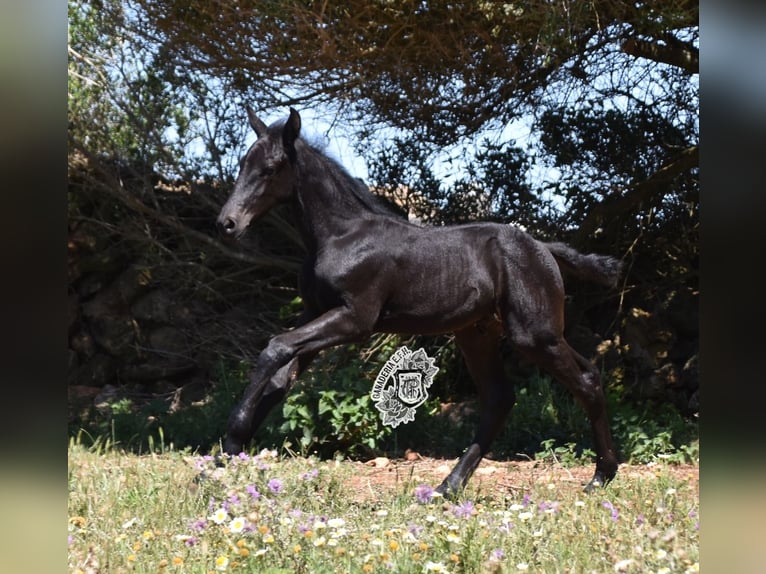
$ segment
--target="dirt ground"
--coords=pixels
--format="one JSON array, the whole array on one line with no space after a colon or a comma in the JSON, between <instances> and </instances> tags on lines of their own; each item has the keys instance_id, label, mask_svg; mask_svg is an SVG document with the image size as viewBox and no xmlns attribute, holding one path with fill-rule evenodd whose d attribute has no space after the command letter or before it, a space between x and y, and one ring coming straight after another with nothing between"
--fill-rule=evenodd
<instances>
[{"instance_id":1,"label":"dirt ground","mask_svg":"<svg viewBox=\"0 0 766 574\"><path fill-rule=\"evenodd\" d=\"M377 458L366 462L352 462L353 470L348 480L349 494L360 501L377 499L380 495L403 483L427 484L436 487L451 470L458 459L437 459L421 456L416 453L408 453L406 458L398 459ZM567 468L558 464L533 461L497 461L484 459L469 482L468 489L479 494L506 494L523 493L535 484L544 483L570 484L574 490L585 485L592 476L594 469L592 465ZM654 479L664 475L688 483L699 493L699 465L675 465L663 464L633 465L621 464L615 481L622 477Z\"/></svg>"}]
</instances>

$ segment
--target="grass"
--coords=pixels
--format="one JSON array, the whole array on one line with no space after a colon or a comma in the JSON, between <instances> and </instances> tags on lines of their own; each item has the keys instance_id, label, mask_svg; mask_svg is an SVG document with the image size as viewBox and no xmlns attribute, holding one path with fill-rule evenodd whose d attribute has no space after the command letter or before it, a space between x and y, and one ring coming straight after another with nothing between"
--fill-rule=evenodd
<instances>
[{"instance_id":1,"label":"grass","mask_svg":"<svg viewBox=\"0 0 766 574\"><path fill-rule=\"evenodd\" d=\"M287 455L269 451L233 458L222 468L215 468L210 458L164 449L145 455L127 454L98 442L87 448L72 438L69 448L68 556L70 573L168 572L201 573L234 572L282 573L455 572L499 573L504 572L697 572L699 568L699 485L681 479L659 463L648 473L625 473L598 494L587 496L569 482L552 480L524 481L524 489L477 489L473 480L459 501L450 502L434 497L430 486L411 475L373 497L354 488L354 464ZM195 480L202 471L208 478Z\"/></svg>"}]
</instances>

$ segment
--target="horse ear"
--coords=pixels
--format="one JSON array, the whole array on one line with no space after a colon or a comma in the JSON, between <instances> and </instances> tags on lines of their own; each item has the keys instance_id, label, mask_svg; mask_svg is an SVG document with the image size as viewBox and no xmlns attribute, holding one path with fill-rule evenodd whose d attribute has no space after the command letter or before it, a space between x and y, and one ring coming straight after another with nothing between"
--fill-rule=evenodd
<instances>
[{"instance_id":1,"label":"horse ear","mask_svg":"<svg viewBox=\"0 0 766 574\"><path fill-rule=\"evenodd\" d=\"M301 126L301 120L300 116L296 110L290 107L290 114L288 119L284 126L282 134L284 147L287 151L294 149L294 143L299 134Z\"/></svg>"},{"instance_id":2,"label":"horse ear","mask_svg":"<svg viewBox=\"0 0 766 574\"><path fill-rule=\"evenodd\" d=\"M256 115L253 109L249 106L247 106L247 112L250 124L259 138L267 133L267 127Z\"/></svg>"}]
</instances>

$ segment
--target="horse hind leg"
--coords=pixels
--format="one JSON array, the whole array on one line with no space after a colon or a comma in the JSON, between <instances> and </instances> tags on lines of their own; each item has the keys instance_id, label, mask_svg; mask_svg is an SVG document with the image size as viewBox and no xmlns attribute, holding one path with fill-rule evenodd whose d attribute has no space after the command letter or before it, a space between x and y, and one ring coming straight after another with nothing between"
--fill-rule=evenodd
<instances>
[{"instance_id":1,"label":"horse hind leg","mask_svg":"<svg viewBox=\"0 0 766 574\"><path fill-rule=\"evenodd\" d=\"M454 498L463 488L489 449L490 445L501 429L515 401L514 389L505 379L501 352L500 323L486 323L470 327L456 333L456 342L462 353L470 374L479 390L480 408L479 427L470 445L463 454L454 468L436 490L447 498Z\"/></svg>"},{"instance_id":2,"label":"horse hind leg","mask_svg":"<svg viewBox=\"0 0 766 574\"><path fill-rule=\"evenodd\" d=\"M615 449L609 426L605 397L598 371L594 365L571 348L561 335L539 334L532 336L516 331L512 337L515 346L519 351L546 371L569 390L580 405L584 408L591 425L597 458L594 476L585 488L585 492L591 492L597 487L605 485L615 477L618 465Z\"/></svg>"}]
</instances>

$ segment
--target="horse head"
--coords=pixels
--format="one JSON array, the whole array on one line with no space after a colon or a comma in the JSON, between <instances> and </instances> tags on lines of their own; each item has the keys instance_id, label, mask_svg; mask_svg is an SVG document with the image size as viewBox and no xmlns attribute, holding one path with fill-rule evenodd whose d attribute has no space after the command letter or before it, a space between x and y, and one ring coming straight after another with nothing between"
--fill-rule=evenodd
<instances>
[{"instance_id":1,"label":"horse head","mask_svg":"<svg viewBox=\"0 0 766 574\"><path fill-rule=\"evenodd\" d=\"M247 110L250 125L255 131L257 138L240 162L240 170L231 195L221 210L217 220L217 226L223 235L233 238L239 238L253 221L257 220L276 204L287 200L291 197L293 188L293 165L295 158L295 142L300 132L301 120L297 111L291 108L289 117L284 124L277 124L267 127L256 115L249 106Z\"/></svg>"}]
</instances>

